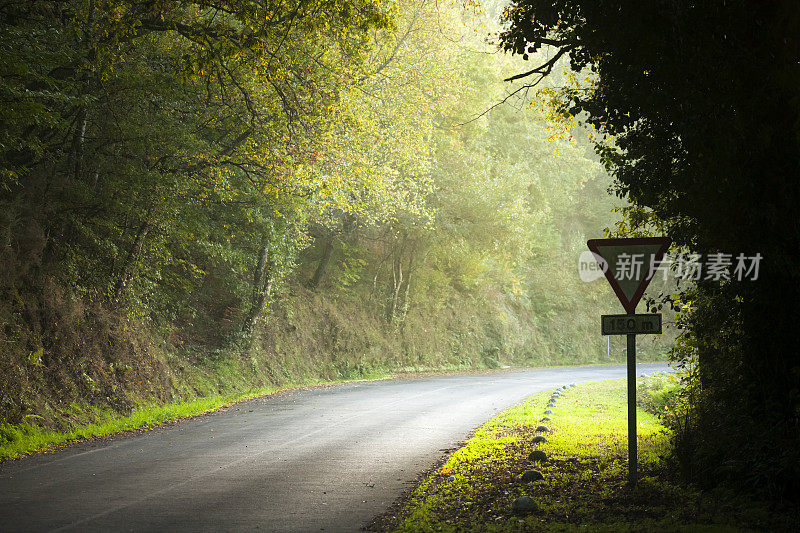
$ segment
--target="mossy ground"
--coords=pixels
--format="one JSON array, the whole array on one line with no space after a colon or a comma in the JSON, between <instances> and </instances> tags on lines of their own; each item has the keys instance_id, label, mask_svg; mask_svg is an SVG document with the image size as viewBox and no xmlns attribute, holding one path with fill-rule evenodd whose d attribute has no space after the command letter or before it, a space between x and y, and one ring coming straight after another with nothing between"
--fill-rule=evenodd
<instances>
[{"instance_id":1,"label":"mossy ground","mask_svg":"<svg viewBox=\"0 0 800 533\"><path fill-rule=\"evenodd\" d=\"M670 432L651 414L638 409L639 484L634 490L627 486L627 426L625 380L610 380L567 389L558 400L550 421L544 422L550 429L545 444L531 445L541 419L552 390L537 394L485 423L463 447L450 455L443 465L425 477L410 495L396 517L387 519L391 529L406 532L455 531L697 531L793 530L797 517L785 512L775 512L765 504L749 502L743 497L723 493L705 494L672 479L661 458L670 451ZM537 511L524 515L512 513L512 501L525 494L536 502ZM525 484L520 478L526 469L540 470L545 480ZM532 464L527 457L536 448L546 451L548 460Z\"/></svg>"}]
</instances>

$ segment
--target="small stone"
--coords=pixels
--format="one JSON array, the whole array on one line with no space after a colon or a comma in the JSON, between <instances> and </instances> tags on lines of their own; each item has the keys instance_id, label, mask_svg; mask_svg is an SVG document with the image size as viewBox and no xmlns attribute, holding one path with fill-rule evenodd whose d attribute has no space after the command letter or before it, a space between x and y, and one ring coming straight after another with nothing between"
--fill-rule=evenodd
<instances>
[{"instance_id":1,"label":"small stone","mask_svg":"<svg viewBox=\"0 0 800 533\"><path fill-rule=\"evenodd\" d=\"M547 404L547 408L551 408L551 409L555 407L557 405L553 402Z\"/></svg>"},{"instance_id":2,"label":"small stone","mask_svg":"<svg viewBox=\"0 0 800 533\"><path fill-rule=\"evenodd\" d=\"M512 511L521 514L525 514L533 512L537 510L537 506L533 500L527 496L522 496L513 501L512 507Z\"/></svg>"},{"instance_id":3,"label":"small stone","mask_svg":"<svg viewBox=\"0 0 800 533\"><path fill-rule=\"evenodd\" d=\"M453 475L452 475L448 477L447 480L452 482L456 480L456 477Z\"/></svg>"},{"instance_id":4,"label":"small stone","mask_svg":"<svg viewBox=\"0 0 800 533\"><path fill-rule=\"evenodd\" d=\"M539 421L542 422L547 422L553 420L550 417L546 416L545 416Z\"/></svg>"},{"instance_id":5,"label":"small stone","mask_svg":"<svg viewBox=\"0 0 800 533\"><path fill-rule=\"evenodd\" d=\"M541 480L545 479L542 473L536 470L527 470L522 474L521 479L522 481L527 483Z\"/></svg>"},{"instance_id":6,"label":"small stone","mask_svg":"<svg viewBox=\"0 0 800 533\"><path fill-rule=\"evenodd\" d=\"M532 440L533 443L536 444L547 442L547 438L541 435L536 435Z\"/></svg>"},{"instance_id":7,"label":"small stone","mask_svg":"<svg viewBox=\"0 0 800 533\"><path fill-rule=\"evenodd\" d=\"M577 386L576 383L571 383L570 386L570 388L575 388Z\"/></svg>"},{"instance_id":8,"label":"small stone","mask_svg":"<svg viewBox=\"0 0 800 533\"><path fill-rule=\"evenodd\" d=\"M553 411L549 409L548 409L544 411L545 416L546 415L553 414Z\"/></svg>"},{"instance_id":9,"label":"small stone","mask_svg":"<svg viewBox=\"0 0 800 533\"><path fill-rule=\"evenodd\" d=\"M547 460L547 455L544 451L540 450L534 450L529 454L528 459L535 462L538 461L543 461Z\"/></svg>"},{"instance_id":10,"label":"small stone","mask_svg":"<svg viewBox=\"0 0 800 533\"><path fill-rule=\"evenodd\" d=\"M548 432L550 431L548 427L544 425L538 425L535 431L540 432Z\"/></svg>"}]
</instances>

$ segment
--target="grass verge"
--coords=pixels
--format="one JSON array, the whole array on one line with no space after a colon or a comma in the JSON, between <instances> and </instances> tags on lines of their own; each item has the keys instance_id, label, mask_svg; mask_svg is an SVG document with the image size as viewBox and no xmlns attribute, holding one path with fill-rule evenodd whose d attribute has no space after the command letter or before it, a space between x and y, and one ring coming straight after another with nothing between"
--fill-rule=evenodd
<instances>
[{"instance_id":1,"label":"grass verge","mask_svg":"<svg viewBox=\"0 0 800 533\"><path fill-rule=\"evenodd\" d=\"M74 421L64 430L49 429L28 423L16 424L0 423L0 461L18 458L32 453L47 451L83 440L133 431L152 429L166 423L219 410L235 403L289 389L319 385L384 378L389 376L376 374L360 379L320 380L310 380L301 384L255 388L242 392L234 392L227 394L212 394L188 400L177 401L164 404L154 403L143 404L133 408L129 414L123 416L112 410L77 404L72 408Z\"/></svg>"},{"instance_id":2,"label":"grass verge","mask_svg":"<svg viewBox=\"0 0 800 533\"><path fill-rule=\"evenodd\" d=\"M401 369L394 373L371 372L356 378L326 379L306 379L299 383L285 384L281 386L255 387L245 391L238 391L225 394L210 393L200 397L166 403L145 403L133 408L129 414L123 416L111 409L104 409L84 404L74 404L62 414L69 422L65 430L42 427L33 423L10 424L0 421L0 461L13 459L37 452L48 451L83 440L134 431L151 429L163 424L221 409L235 403L289 389L311 386L323 386L339 383L374 380L392 377L402 377L447 374L449 370ZM217 371L216 376L223 375Z\"/></svg>"},{"instance_id":3,"label":"grass verge","mask_svg":"<svg viewBox=\"0 0 800 533\"><path fill-rule=\"evenodd\" d=\"M773 512L768 506L726 493L705 494L671 480L660 458L670 450L670 434L651 413L638 409L638 436L640 481L636 490L627 487L627 427L625 383L623 379L582 385L562 391L549 421L541 421L552 391L543 392L504 412L483 425L467 443L448 457L444 464L425 477L407 499L395 519L389 521L390 528L405 532L454 531L740 531L749 529L795 531L797 517ZM512 503L521 495L533 499L535 510L527 513L513 512ZM525 470L538 470L545 479L526 483L521 478ZM535 448L547 453L547 460L533 463L527 457ZM546 436L548 442L531 444L536 435ZM539 424L546 424L551 432L536 432Z\"/></svg>"},{"instance_id":4,"label":"grass verge","mask_svg":"<svg viewBox=\"0 0 800 533\"><path fill-rule=\"evenodd\" d=\"M122 417L110 410L94 409L89 413L81 409L81 415L94 417L95 422L85 423L78 422L65 431L52 430L25 423L17 425L5 424L0 425L0 460L13 459L33 452L49 450L72 442L130 431L148 429L179 419L198 415L219 409L239 401L275 392L273 388L226 396L217 395L162 405L153 404L135 407L130 414Z\"/></svg>"}]
</instances>

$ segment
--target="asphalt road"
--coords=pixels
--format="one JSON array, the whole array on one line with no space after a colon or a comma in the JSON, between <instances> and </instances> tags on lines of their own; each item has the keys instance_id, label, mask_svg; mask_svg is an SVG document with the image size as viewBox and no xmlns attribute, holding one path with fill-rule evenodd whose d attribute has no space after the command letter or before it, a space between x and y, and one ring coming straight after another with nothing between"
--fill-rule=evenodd
<instances>
[{"instance_id":1,"label":"asphalt road","mask_svg":"<svg viewBox=\"0 0 800 533\"><path fill-rule=\"evenodd\" d=\"M118 531L356 531L387 509L408 484L492 415L531 394L563 384L625 377L624 365L562 368L352 383L324 388L288 391L235 405L223 411L140 434L82 443L57 452L0 464L0 531ZM639 374L666 369L665 365L638 365Z\"/></svg>"}]
</instances>

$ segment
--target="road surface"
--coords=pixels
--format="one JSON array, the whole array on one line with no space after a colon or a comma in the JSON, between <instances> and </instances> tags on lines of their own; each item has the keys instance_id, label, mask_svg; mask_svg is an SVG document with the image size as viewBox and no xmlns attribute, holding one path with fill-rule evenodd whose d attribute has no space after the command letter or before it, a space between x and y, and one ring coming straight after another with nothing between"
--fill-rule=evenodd
<instances>
[{"instance_id":1,"label":"road surface","mask_svg":"<svg viewBox=\"0 0 800 533\"><path fill-rule=\"evenodd\" d=\"M138 434L82 443L62 450L0 465L0 531L100 531L357 531L387 509L417 475L466 438L471 431L499 411L536 392L564 384L625 377L625 365L575 367L350 383L331 387L289 391L238 404L220 412ZM639 374L667 369L665 365L641 364Z\"/></svg>"}]
</instances>

